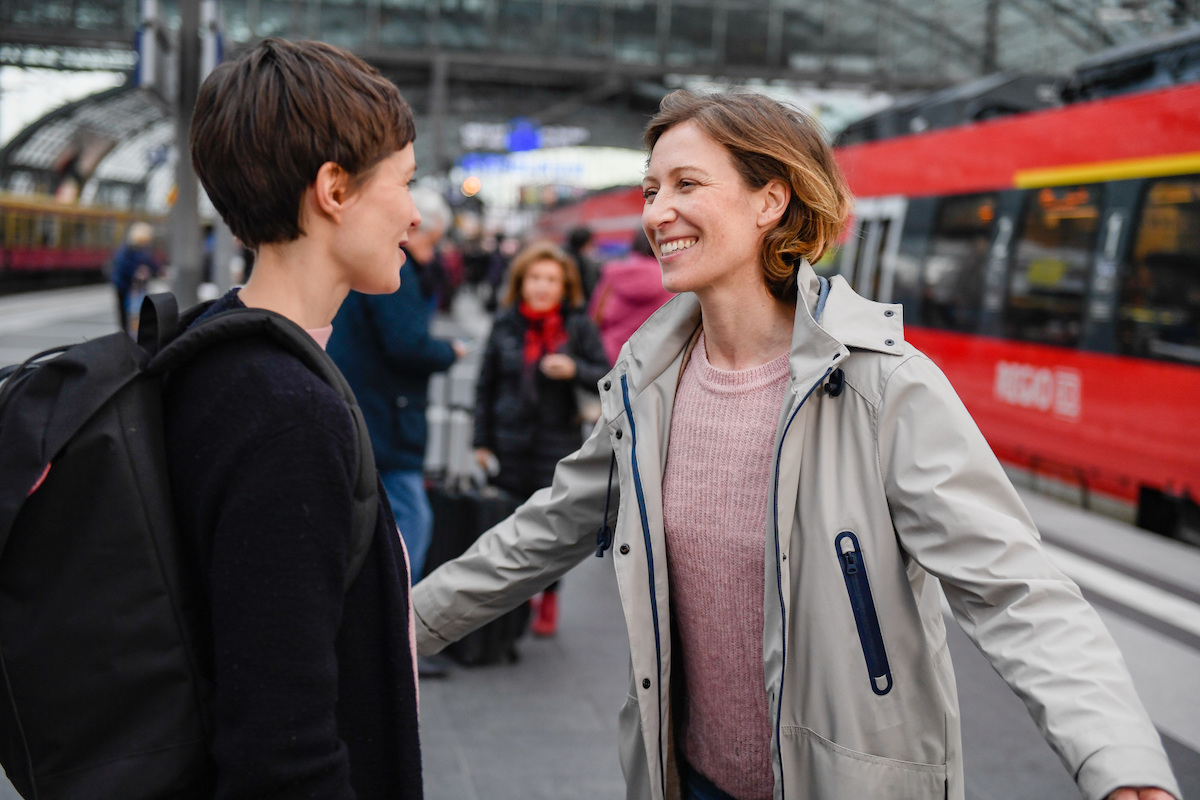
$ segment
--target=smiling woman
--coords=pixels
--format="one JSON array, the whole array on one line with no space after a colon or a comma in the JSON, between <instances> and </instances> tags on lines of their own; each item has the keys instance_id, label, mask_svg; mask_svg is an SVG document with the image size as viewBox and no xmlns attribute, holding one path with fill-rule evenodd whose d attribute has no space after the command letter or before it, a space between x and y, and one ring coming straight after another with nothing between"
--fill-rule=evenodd
<instances>
[{"instance_id":1,"label":"smiling woman","mask_svg":"<svg viewBox=\"0 0 1200 800\"><path fill-rule=\"evenodd\" d=\"M666 97L644 136L649 152L642 223L658 254L665 287L679 293L633 333L600 383L603 415L584 447L558 463L552 482L457 560L441 567L413 590L420 649L434 652L611 544L629 635L632 683L621 716L621 754L630 800L780 800L788 796L837 800L965 797L958 705L942 615L942 592L958 620L1028 707L1087 798L1165 800L1179 791L1156 732L1135 694L1115 644L1073 584L1049 561L1025 508L953 389L929 359L905 342L900 307L862 299L842 278L820 279L810 265L835 241L850 207L849 193L818 126L799 112L761 94L676 92Z\"/></svg>"},{"instance_id":2,"label":"smiling woman","mask_svg":"<svg viewBox=\"0 0 1200 800\"><path fill-rule=\"evenodd\" d=\"M815 264L839 236L850 208L850 192L816 122L799 109L787 108L785 115L761 114L752 95L723 96L723 102L715 103L687 93L675 93L664 99L662 108L645 132L644 141L652 156L644 185L649 205L657 193L655 171L664 172L685 188L692 189L695 182L680 171L714 169L718 172L707 180L719 180L737 193L760 191L773 182L787 193L784 211L777 224L766 225L760 237L759 253L772 295L787 302L795 298L797 266L801 258ZM669 134L682 140L679 144L661 149L670 153L688 153L693 160L690 165L653 162L658 140ZM649 233L653 215L643 217Z\"/></svg>"}]
</instances>

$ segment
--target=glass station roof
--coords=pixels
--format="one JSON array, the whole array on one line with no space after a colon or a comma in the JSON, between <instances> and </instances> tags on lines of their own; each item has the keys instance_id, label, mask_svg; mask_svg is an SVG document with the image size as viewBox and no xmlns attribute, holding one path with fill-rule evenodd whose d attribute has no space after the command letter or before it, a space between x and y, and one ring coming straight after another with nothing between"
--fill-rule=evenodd
<instances>
[{"instance_id":1,"label":"glass station roof","mask_svg":"<svg viewBox=\"0 0 1200 800\"><path fill-rule=\"evenodd\" d=\"M393 77L406 74L419 85L440 68L461 81L485 80L517 86L557 80L585 94L612 83L661 85L680 76L706 76L722 81L779 80L825 87L853 87L898 94L939 90L1001 72L1066 77L1092 54L1184 28L1198 21L1199 0L223 0L221 7L227 53L265 36L322 39L354 50ZM32 125L0 151L0 191L44 189L67 154L101 154L88 189L98 200L137 203L170 156L170 110L150 92L126 86L60 108ZM101 62L130 64L138 21L138 0L0 0L0 63L70 69ZM178 0L159 0L160 17L168 30L178 28Z\"/></svg>"}]
</instances>

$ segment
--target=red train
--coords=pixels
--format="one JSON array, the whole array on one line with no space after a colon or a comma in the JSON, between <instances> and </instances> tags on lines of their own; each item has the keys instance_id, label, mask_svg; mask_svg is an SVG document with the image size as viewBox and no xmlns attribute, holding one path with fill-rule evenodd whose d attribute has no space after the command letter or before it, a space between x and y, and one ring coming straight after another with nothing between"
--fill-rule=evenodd
<instances>
[{"instance_id":1,"label":"red train","mask_svg":"<svg viewBox=\"0 0 1200 800\"><path fill-rule=\"evenodd\" d=\"M1085 505L1135 521L1144 528L1200 541L1200 262L1200 83L1114 96L836 148L856 200L855 217L839 250L821 261L819 272L839 272L863 295L904 305L906 338L936 361L952 381L994 449L1019 479L1033 476L1080 499ZM611 190L601 203L556 211L557 226L589 222L615 229L642 205L638 189Z\"/></svg>"},{"instance_id":2,"label":"red train","mask_svg":"<svg viewBox=\"0 0 1200 800\"><path fill-rule=\"evenodd\" d=\"M633 234L641 225L641 212L644 201L641 186L633 187L616 187L595 192L584 198L548 211L541 216L537 223L537 235L559 242L565 241L572 229L579 227L589 227L599 247L612 250L626 249L630 246Z\"/></svg>"},{"instance_id":3,"label":"red train","mask_svg":"<svg viewBox=\"0 0 1200 800\"><path fill-rule=\"evenodd\" d=\"M1200 494L1200 166L1200 84L1130 94L841 148L838 157L858 201L852 230L832 263L862 294L904 304L907 338L944 368L1001 460L1025 472L1050 477L1081 490L1085 502L1113 507L1149 529L1190 538L1200 529L1195 498Z\"/></svg>"}]
</instances>

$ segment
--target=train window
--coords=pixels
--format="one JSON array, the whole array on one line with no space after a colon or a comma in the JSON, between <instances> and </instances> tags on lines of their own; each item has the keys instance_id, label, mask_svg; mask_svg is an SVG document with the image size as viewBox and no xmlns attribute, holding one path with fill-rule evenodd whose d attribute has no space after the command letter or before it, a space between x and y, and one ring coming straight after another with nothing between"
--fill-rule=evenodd
<instances>
[{"instance_id":1,"label":"train window","mask_svg":"<svg viewBox=\"0 0 1200 800\"><path fill-rule=\"evenodd\" d=\"M83 243L79 234L81 221L75 218L65 217L60 224L60 232L59 245L65 248L76 247Z\"/></svg>"},{"instance_id":2,"label":"train window","mask_svg":"<svg viewBox=\"0 0 1200 800\"><path fill-rule=\"evenodd\" d=\"M1148 189L1129 266L1122 278L1117 328L1118 353L1129 355L1200 364L1200 176L1156 180Z\"/></svg>"},{"instance_id":3,"label":"train window","mask_svg":"<svg viewBox=\"0 0 1200 800\"><path fill-rule=\"evenodd\" d=\"M60 245L58 219L50 214L44 214L38 219L39 227L39 231L38 244L43 247L56 247Z\"/></svg>"},{"instance_id":4,"label":"train window","mask_svg":"<svg viewBox=\"0 0 1200 800\"><path fill-rule=\"evenodd\" d=\"M998 199L996 193L983 194L945 198L939 207L921 277L922 283L921 323L931 327L973 333L979 320L986 264Z\"/></svg>"},{"instance_id":5,"label":"train window","mask_svg":"<svg viewBox=\"0 0 1200 800\"><path fill-rule=\"evenodd\" d=\"M119 245L119 237L117 224L115 220L107 216L100 221L99 244L102 246L115 246Z\"/></svg>"},{"instance_id":6,"label":"train window","mask_svg":"<svg viewBox=\"0 0 1200 800\"><path fill-rule=\"evenodd\" d=\"M1099 186L1044 187L1032 195L1026 211L1009 278L1007 304L1004 316L1004 333L1008 338L1071 347L1078 345L1081 337L1086 286L1097 238L1102 190Z\"/></svg>"},{"instance_id":7,"label":"train window","mask_svg":"<svg viewBox=\"0 0 1200 800\"><path fill-rule=\"evenodd\" d=\"M28 214L16 214L14 222L14 235L12 244L18 246L29 247L35 245L35 238L34 234L35 222L34 217Z\"/></svg>"}]
</instances>

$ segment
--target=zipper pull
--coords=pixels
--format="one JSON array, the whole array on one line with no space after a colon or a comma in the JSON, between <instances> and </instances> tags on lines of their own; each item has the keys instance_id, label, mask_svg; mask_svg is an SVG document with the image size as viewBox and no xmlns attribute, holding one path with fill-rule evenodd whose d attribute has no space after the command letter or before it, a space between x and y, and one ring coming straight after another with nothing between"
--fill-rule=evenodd
<instances>
[{"instance_id":1,"label":"zipper pull","mask_svg":"<svg viewBox=\"0 0 1200 800\"><path fill-rule=\"evenodd\" d=\"M603 558L605 551L611 548L613 541L613 530L608 524L609 509L616 459L615 450L610 460L610 468L606 493L604 514L601 525L597 532L597 544L595 557Z\"/></svg>"},{"instance_id":2,"label":"zipper pull","mask_svg":"<svg viewBox=\"0 0 1200 800\"><path fill-rule=\"evenodd\" d=\"M595 555L598 558L603 558L605 551L611 548L613 537L613 532L610 526L605 522L599 529L597 533L597 545Z\"/></svg>"},{"instance_id":3,"label":"zipper pull","mask_svg":"<svg viewBox=\"0 0 1200 800\"><path fill-rule=\"evenodd\" d=\"M833 371L824 387L826 393L830 398L838 397L842 392L844 387L845 379L844 371L839 368Z\"/></svg>"}]
</instances>

